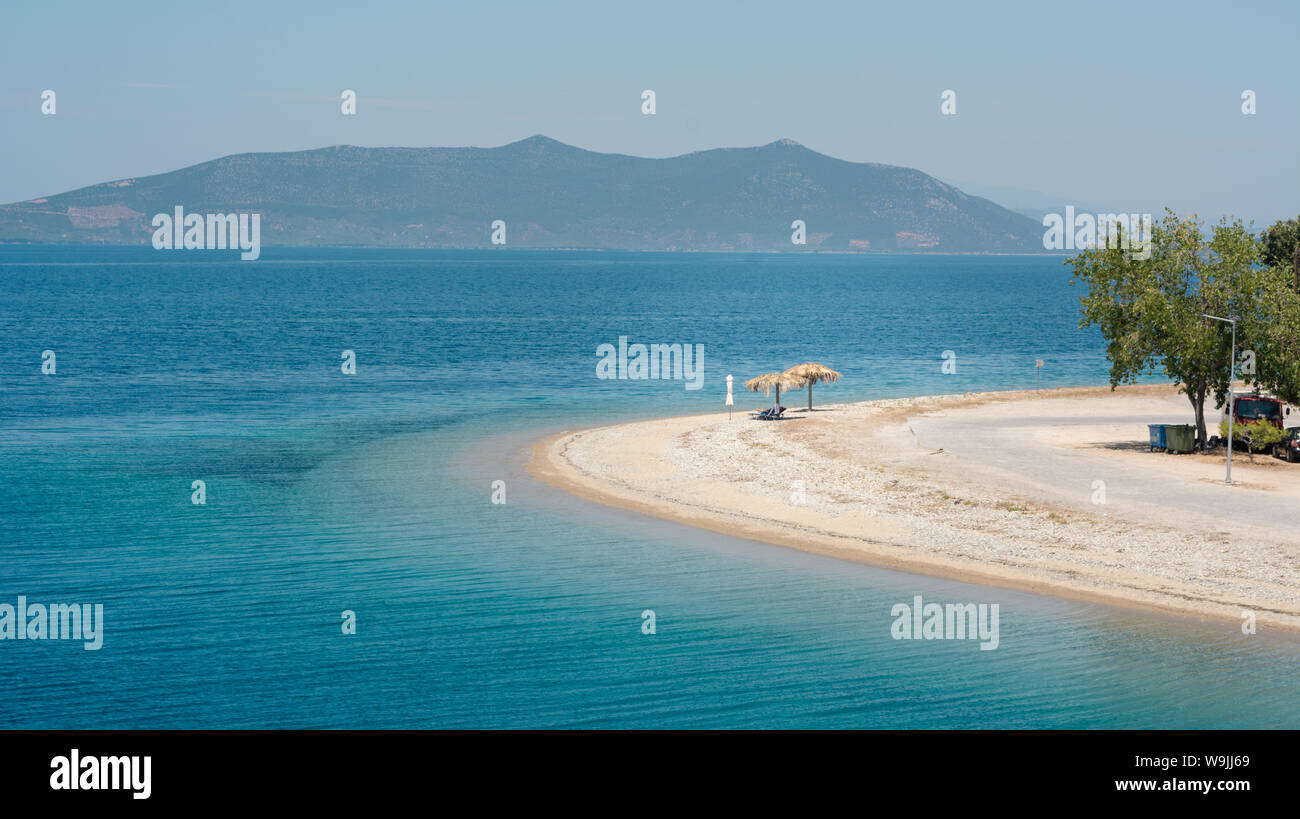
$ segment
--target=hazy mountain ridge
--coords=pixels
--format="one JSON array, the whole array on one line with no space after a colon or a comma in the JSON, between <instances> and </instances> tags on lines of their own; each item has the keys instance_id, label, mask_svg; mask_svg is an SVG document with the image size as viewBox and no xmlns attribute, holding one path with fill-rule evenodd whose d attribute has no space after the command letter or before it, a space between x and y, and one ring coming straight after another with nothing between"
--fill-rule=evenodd
<instances>
[{"instance_id":1,"label":"hazy mountain ridge","mask_svg":"<svg viewBox=\"0 0 1300 819\"><path fill-rule=\"evenodd\" d=\"M267 245L358 245L432 247L491 247L491 222L504 219L508 248L578 247L635 250L917 250L974 252L1041 251L1042 227L1035 221L910 168L836 160L786 139L760 147L714 149L663 159L596 153L537 136L497 148L371 148L340 146L299 152L237 154L154 176L108 182L36 200L0 206L0 241L149 243L152 216L182 205L187 213L262 212L262 242ZM792 222L799 218L807 224L807 245L791 244Z\"/></svg>"}]
</instances>

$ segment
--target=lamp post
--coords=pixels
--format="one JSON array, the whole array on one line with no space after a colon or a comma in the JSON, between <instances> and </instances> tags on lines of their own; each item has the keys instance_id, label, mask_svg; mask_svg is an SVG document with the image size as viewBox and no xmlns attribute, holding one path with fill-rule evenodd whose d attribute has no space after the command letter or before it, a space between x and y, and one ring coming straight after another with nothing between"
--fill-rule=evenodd
<instances>
[{"instance_id":1,"label":"lamp post","mask_svg":"<svg viewBox=\"0 0 1300 819\"><path fill-rule=\"evenodd\" d=\"M1233 445L1233 434L1235 411L1233 400L1233 385L1235 381L1235 335L1236 317L1228 318L1223 318L1203 313L1204 317L1231 325L1232 338L1230 354L1230 374L1227 400L1228 420L1228 429L1226 474L1224 483L1229 485L1233 483L1231 476L1231 468Z\"/></svg>"}]
</instances>

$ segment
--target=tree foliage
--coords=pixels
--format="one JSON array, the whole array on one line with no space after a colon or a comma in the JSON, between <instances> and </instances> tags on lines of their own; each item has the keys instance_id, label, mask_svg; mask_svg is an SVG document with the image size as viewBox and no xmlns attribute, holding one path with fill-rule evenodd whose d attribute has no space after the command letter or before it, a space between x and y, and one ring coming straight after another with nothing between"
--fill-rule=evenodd
<instances>
[{"instance_id":1,"label":"tree foliage","mask_svg":"<svg viewBox=\"0 0 1300 819\"><path fill-rule=\"evenodd\" d=\"M1083 284L1080 327L1097 326L1106 342L1112 388L1162 370L1188 398L1195 412L1198 442L1206 442L1205 402L1212 394L1218 407L1229 393L1229 366L1232 356L1230 326L1204 316L1237 317L1237 350L1252 350L1254 373L1245 373L1246 379L1289 396L1300 392L1300 301L1289 289L1290 277L1281 278L1282 268L1262 266L1261 243L1241 222L1224 220L1214 226L1207 241L1197 218L1181 219L1168 210L1165 217L1152 227L1150 258L1138 259L1136 251L1102 246L1081 252L1066 261L1073 269L1071 284Z\"/></svg>"},{"instance_id":2,"label":"tree foliage","mask_svg":"<svg viewBox=\"0 0 1300 819\"><path fill-rule=\"evenodd\" d=\"M1261 236L1262 247L1261 251L1263 263L1268 267L1292 268L1296 246L1300 243L1300 217L1291 220L1279 221L1264 230Z\"/></svg>"},{"instance_id":3,"label":"tree foliage","mask_svg":"<svg viewBox=\"0 0 1300 819\"><path fill-rule=\"evenodd\" d=\"M1261 235L1261 260L1269 267L1263 274L1265 292L1259 325L1251 329L1252 335L1266 354L1258 360L1254 383L1275 392L1278 397L1291 404L1300 404L1300 294L1294 268L1294 252L1300 237L1300 219L1276 223Z\"/></svg>"},{"instance_id":4,"label":"tree foliage","mask_svg":"<svg viewBox=\"0 0 1300 819\"><path fill-rule=\"evenodd\" d=\"M1234 440L1245 444L1253 459L1253 453L1257 451L1265 451L1284 440L1288 436L1285 431L1266 420L1262 420L1234 422L1232 429L1232 436ZM1229 420L1225 418L1220 421L1219 428L1220 436L1226 441L1228 437Z\"/></svg>"}]
</instances>

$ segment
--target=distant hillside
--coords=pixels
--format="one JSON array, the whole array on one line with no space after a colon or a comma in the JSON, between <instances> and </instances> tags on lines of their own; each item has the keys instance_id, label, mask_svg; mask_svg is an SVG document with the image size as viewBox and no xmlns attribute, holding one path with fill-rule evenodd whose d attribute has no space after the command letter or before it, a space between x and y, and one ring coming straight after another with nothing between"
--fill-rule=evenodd
<instances>
[{"instance_id":1,"label":"distant hillside","mask_svg":"<svg viewBox=\"0 0 1300 819\"><path fill-rule=\"evenodd\" d=\"M1076 212L1092 214L1114 212L1115 208L1099 206L1095 204L1021 188L983 185L976 183L967 183L954 179L942 180L959 188L969 194L990 199L1015 212L1029 217L1037 224L1041 225L1045 214L1064 214L1067 206L1073 206Z\"/></svg>"},{"instance_id":2,"label":"distant hillside","mask_svg":"<svg viewBox=\"0 0 1300 819\"><path fill-rule=\"evenodd\" d=\"M0 241L133 244L150 242L152 216L182 205L187 213L261 212L263 245L345 245L470 248L491 246L491 222L505 220L508 248L597 248L639 250L815 250L1042 251L1039 223L910 168L837 160L785 139L760 147L709 150L663 160L595 153L537 136L497 148L370 148L340 146L300 152L238 154L160 175L109 182L36 200L0 206ZM807 224L807 246L791 244L791 223L798 218Z\"/></svg>"}]
</instances>

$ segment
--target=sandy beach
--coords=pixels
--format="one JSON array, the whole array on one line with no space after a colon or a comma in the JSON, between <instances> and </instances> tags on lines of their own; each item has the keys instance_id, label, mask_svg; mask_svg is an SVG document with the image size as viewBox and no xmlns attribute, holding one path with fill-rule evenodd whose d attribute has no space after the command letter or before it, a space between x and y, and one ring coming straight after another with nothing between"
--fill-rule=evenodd
<instances>
[{"instance_id":1,"label":"sandy beach","mask_svg":"<svg viewBox=\"0 0 1300 819\"><path fill-rule=\"evenodd\" d=\"M1294 512L1300 508L1300 467L1263 455L1234 454L1233 486L1223 485L1224 456L1150 453L1146 441L1148 423L1189 423L1192 412L1186 398L1167 385L968 394L821 405L811 412L793 407L780 422L749 420L743 395L730 421L726 413L660 419L568 432L535 443L528 468L537 478L580 497L732 535L868 564L989 585L1160 611L1239 625L1246 610L1254 613L1257 627L1300 631L1300 542ZM789 405L803 403L797 392L784 400Z\"/></svg>"}]
</instances>

